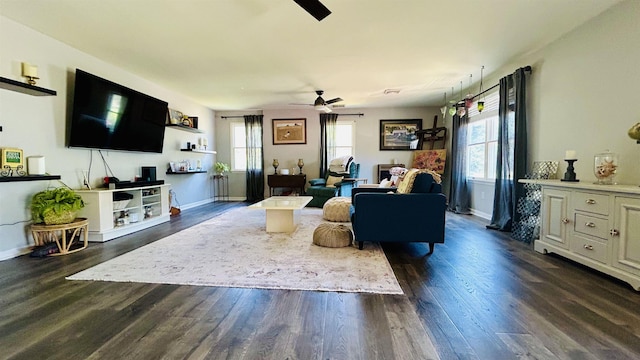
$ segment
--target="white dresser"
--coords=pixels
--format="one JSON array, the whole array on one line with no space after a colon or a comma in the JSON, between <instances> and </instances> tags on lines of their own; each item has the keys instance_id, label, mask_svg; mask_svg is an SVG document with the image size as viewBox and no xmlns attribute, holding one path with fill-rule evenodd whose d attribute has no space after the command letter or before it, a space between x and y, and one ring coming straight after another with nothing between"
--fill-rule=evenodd
<instances>
[{"instance_id":1,"label":"white dresser","mask_svg":"<svg viewBox=\"0 0 640 360\"><path fill-rule=\"evenodd\" d=\"M534 249L541 253L555 253L605 273L629 283L635 290L640 291L640 187L632 185L598 185L587 182L563 182L559 180L519 180L523 183L539 184L542 188L541 227L539 239L535 240Z\"/></svg>"}]
</instances>

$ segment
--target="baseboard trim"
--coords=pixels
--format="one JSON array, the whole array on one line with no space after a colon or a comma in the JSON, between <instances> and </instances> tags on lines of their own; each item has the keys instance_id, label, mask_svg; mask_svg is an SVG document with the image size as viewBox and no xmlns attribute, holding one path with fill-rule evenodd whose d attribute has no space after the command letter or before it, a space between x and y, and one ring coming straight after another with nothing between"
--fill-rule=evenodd
<instances>
[{"instance_id":1,"label":"baseboard trim","mask_svg":"<svg viewBox=\"0 0 640 360\"><path fill-rule=\"evenodd\" d=\"M471 214L490 221L492 216L491 214L486 213L473 209L469 209L471 210Z\"/></svg>"},{"instance_id":2,"label":"baseboard trim","mask_svg":"<svg viewBox=\"0 0 640 360\"><path fill-rule=\"evenodd\" d=\"M11 249L0 252L0 261L11 259L20 256L25 255L31 252L31 247L26 247L22 248L19 248Z\"/></svg>"}]
</instances>

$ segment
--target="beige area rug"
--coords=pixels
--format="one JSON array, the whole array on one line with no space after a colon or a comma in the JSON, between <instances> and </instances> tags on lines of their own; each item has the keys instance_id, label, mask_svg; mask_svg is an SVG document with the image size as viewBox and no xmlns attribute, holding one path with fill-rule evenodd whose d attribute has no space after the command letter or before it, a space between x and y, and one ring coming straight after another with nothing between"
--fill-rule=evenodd
<instances>
[{"instance_id":1,"label":"beige area rug","mask_svg":"<svg viewBox=\"0 0 640 360\"><path fill-rule=\"evenodd\" d=\"M88 280L250 288L379 293L384 294L404 294L379 244L366 242L363 251L355 247L325 248L312 244L313 230L323 221L321 209L303 208L298 229L292 234L266 233L265 212L257 209L242 208L234 210L68 277L67 280Z\"/></svg>"}]
</instances>

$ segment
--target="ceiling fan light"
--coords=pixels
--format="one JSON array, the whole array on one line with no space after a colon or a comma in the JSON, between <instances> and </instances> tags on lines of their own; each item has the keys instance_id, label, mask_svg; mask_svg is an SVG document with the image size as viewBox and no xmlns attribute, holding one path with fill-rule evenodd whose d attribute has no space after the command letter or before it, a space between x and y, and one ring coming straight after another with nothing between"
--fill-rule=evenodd
<instances>
[{"instance_id":1,"label":"ceiling fan light","mask_svg":"<svg viewBox=\"0 0 640 360\"><path fill-rule=\"evenodd\" d=\"M314 107L314 109L319 111L323 111L325 106L321 104L315 104Z\"/></svg>"}]
</instances>

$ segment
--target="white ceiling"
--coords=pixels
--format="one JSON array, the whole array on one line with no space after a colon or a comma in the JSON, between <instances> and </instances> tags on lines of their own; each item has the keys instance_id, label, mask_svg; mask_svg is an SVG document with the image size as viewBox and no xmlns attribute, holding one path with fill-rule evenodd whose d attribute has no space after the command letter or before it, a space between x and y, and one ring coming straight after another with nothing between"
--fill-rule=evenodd
<instances>
[{"instance_id":1,"label":"white ceiling","mask_svg":"<svg viewBox=\"0 0 640 360\"><path fill-rule=\"evenodd\" d=\"M183 94L215 110L239 110L296 107L290 103L313 103L316 88L325 90L324 100L343 97L345 107L414 106L441 106L445 90L450 98L453 86L457 98L461 80L466 88L471 73L475 84L479 79L481 66L485 65L484 76L495 71L508 62L544 46L621 0L321 0L333 13L319 22L290 0L0 0L0 14L162 86ZM401 89L400 94L383 95L384 89Z\"/></svg>"}]
</instances>

